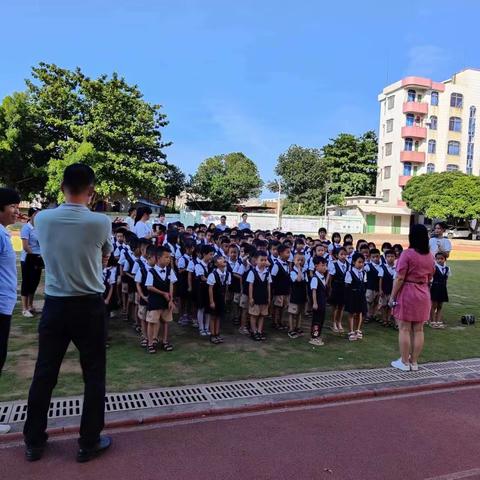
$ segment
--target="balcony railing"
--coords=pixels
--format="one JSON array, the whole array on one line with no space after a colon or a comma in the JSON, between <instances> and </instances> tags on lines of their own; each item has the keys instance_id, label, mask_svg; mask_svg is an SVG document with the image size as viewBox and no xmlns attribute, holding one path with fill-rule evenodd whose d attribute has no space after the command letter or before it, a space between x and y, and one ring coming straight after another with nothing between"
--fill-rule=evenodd
<instances>
[{"instance_id":1,"label":"balcony railing","mask_svg":"<svg viewBox=\"0 0 480 480\"><path fill-rule=\"evenodd\" d=\"M413 176L408 176L402 175L404 176L399 176L399 180L398 185L402 187L405 186L412 177Z\"/></svg>"},{"instance_id":2,"label":"balcony railing","mask_svg":"<svg viewBox=\"0 0 480 480\"><path fill-rule=\"evenodd\" d=\"M400 159L403 163L404 162L425 163L425 152L411 151L401 151L400 154Z\"/></svg>"},{"instance_id":3,"label":"balcony railing","mask_svg":"<svg viewBox=\"0 0 480 480\"><path fill-rule=\"evenodd\" d=\"M417 126L403 126L401 130L401 134L403 138L411 137L412 138L426 139L427 137L427 130L425 127Z\"/></svg>"},{"instance_id":4,"label":"balcony railing","mask_svg":"<svg viewBox=\"0 0 480 480\"><path fill-rule=\"evenodd\" d=\"M428 112L428 104L424 102L407 101L403 103L403 113L411 113L421 115L426 115Z\"/></svg>"}]
</instances>

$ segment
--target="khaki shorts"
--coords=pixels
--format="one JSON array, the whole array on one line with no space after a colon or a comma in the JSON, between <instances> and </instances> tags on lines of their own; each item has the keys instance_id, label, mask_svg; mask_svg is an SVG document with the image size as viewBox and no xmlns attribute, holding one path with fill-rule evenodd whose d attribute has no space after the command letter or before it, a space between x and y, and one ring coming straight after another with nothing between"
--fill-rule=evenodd
<instances>
[{"instance_id":1,"label":"khaki shorts","mask_svg":"<svg viewBox=\"0 0 480 480\"><path fill-rule=\"evenodd\" d=\"M380 296L379 301L379 306L382 307L387 307L390 300L390 295L383 295L385 296Z\"/></svg>"},{"instance_id":2,"label":"khaki shorts","mask_svg":"<svg viewBox=\"0 0 480 480\"><path fill-rule=\"evenodd\" d=\"M296 304L290 303L288 306L288 313L295 315L302 314L305 312L305 304Z\"/></svg>"},{"instance_id":3,"label":"khaki shorts","mask_svg":"<svg viewBox=\"0 0 480 480\"><path fill-rule=\"evenodd\" d=\"M253 316L259 316L264 317L268 315L269 310L268 305L254 305L249 307L249 314Z\"/></svg>"},{"instance_id":4,"label":"khaki shorts","mask_svg":"<svg viewBox=\"0 0 480 480\"><path fill-rule=\"evenodd\" d=\"M241 294L240 298L240 302L239 304L240 308L247 309L249 308L249 302L248 295L244 294Z\"/></svg>"},{"instance_id":5,"label":"khaki shorts","mask_svg":"<svg viewBox=\"0 0 480 480\"><path fill-rule=\"evenodd\" d=\"M146 317L146 322L151 323L157 324L161 321L165 323L170 323L173 319L172 309L166 309L164 310L151 310L147 312Z\"/></svg>"},{"instance_id":6,"label":"khaki shorts","mask_svg":"<svg viewBox=\"0 0 480 480\"><path fill-rule=\"evenodd\" d=\"M233 303L239 305L241 301L241 298L242 294L240 293L234 293L233 296Z\"/></svg>"},{"instance_id":7,"label":"khaki shorts","mask_svg":"<svg viewBox=\"0 0 480 480\"><path fill-rule=\"evenodd\" d=\"M122 293L127 294L125 293L129 293L129 287L128 283L122 282L121 285L121 289Z\"/></svg>"},{"instance_id":8,"label":"khaki shorts","mask_svg":"<svg viewBox=\"0 0 480 480\"><path fill-rule=\"evenodd\" d=\"M139 305L138 308L138 312L137 314L139 319L143 321L147 320L146 319L147 311L147 306L145 305Z\"/></svg>"},{"instance_id":9,"label":"khaki shorts","mask_svg":"<svg viewBox=\"0 0 480 480\"><path fill-rule=\"evenodd\" d=\"M377 300L379 296L379 293L380 292L368 289L366 291L366 299L367 303L373 303Z\"/></svg>"},{"instance_id":10,"label":"khaki shorts","mask_svg":"<svg viewBox=\"0 0 480 480\"><path fill-rule=\"evenodd\" d=\"M284 308L288 306L289 302L289 295L275 295L273 298L273 305L277 307L281 307Z\"/></svg>"}]
</instances>

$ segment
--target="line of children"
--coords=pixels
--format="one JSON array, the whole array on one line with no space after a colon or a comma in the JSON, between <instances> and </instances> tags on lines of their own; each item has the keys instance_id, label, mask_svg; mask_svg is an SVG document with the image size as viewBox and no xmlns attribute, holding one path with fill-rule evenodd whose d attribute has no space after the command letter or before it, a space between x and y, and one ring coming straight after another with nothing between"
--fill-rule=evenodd
<instances>
[{"instance_id":1,"label":"line of children","mask_svg":"<svg viewBox=\"0 0 480 480\"><path fill-rule=\"evenodd\" d=\"M326 231L321 228L317 239L289 233L226 229L220 232L202 225L184 227L179 223L170 225L159 247L157 239L139 239L123 226L115 230L114 239L115 249L105 273L105 301L110 312L114 310L116 299L121 299L122 311L140 336L140 345L152 354L161 349L168 352L174 350L169 338L169 324L178 310L178 325L196 327L201 337L209 337L211 343L217 345L225 342L220 330L228 317L240 333L249 336L255 341L267 341L266 320L271 320L271 327L295 339L303 336L302 328L305 317L311 316L309 344L320 347L325 343L322 337L327 303L332 307L331 330L340 335L344 333L343 316L345 311L348 315L348 341L364 339L363 325L375 319L385 326L394 326L389 303L395 276L395 264L402 251L401 245L382 244L382 250L360 238L354 247L352 235L346 234L342 240L340 234L334 232L331 242L326 239ZM442 328L441 312L443 303L448 300L447 281L450 271L443 253L438 253L432 288L432 316L430 324L434 328Z\"/></svg>"}]
</instances>

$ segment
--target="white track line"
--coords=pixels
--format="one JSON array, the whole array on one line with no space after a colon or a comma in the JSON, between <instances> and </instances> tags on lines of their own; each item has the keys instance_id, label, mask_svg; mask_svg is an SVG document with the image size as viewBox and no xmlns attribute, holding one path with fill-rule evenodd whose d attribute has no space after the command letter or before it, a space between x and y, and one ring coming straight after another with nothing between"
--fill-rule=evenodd
<instances>
[{"instance_id":1,"label":"white track line","mask_svg":"<svg viewBox=\"0 0 480 480\"><path fill-rule=\"evenodd\" d=\"M467 470L465 471L452 473L434 477L428 477L430 478L424 480L455 480L475 477L480 479L480 468L476 468L476 469Z\"/></svg>"}]
</instances>

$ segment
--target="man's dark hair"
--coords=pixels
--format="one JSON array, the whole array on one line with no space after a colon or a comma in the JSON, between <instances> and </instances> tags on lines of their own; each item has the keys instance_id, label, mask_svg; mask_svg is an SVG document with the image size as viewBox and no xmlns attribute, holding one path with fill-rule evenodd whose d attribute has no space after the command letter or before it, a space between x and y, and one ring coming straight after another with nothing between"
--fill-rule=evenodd
<instances>
[{"instance_id":1,"label":"man's dark hair","mask_svg":"<svg viewBox=\"0 0 480 480\"><path fill-rule=\"evenodd\" d=\"M20 196L17 191L14 190L9 188L0 188L0 208L2 211L4 207L8 205L19 204L20 202Z\"/></svg>"},{"instance_id":2,"label":"man's dark hair","mask_svg":"<svg viewBox=\"0 0 480 480\"><path fill-rule=\"evenodd\" d=\"M72 194L78 194L82 193L87 189L95 184L95 174L92 168L87 165L80 163L74 163L65 168L63 176L62 186Z\"/></svg>"}]
</instances>

